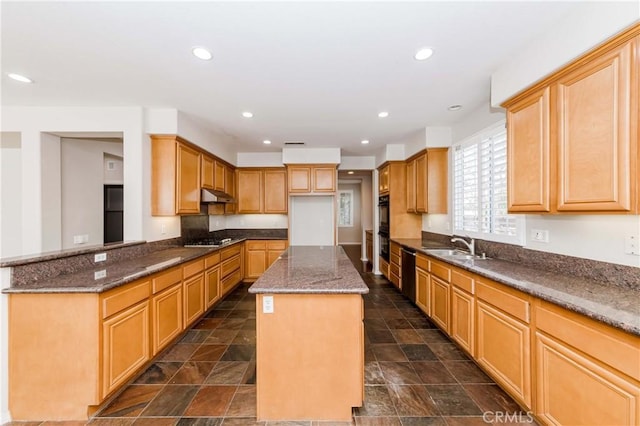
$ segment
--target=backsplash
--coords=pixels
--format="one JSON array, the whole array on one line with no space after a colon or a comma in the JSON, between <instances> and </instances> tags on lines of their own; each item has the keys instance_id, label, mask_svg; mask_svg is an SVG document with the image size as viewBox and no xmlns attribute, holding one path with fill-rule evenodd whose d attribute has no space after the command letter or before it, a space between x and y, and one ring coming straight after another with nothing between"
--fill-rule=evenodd
<instances>
[{"instance_id":1,"label":"backsplash","mask_svg":"<svg viewBox=\"0 0 640 426\"><path fill-rule=\"evenodd\" d=\"M601 282L632 289L640 290L640 272L639 268L582 258L534 250L515 245L476 239L475 241L477 254L485 253L487 257L516 263L534 268L538 268L563 274L569 274ZM422 240L434 241L448 245L452 245L451 236L422 231ZM452 244L466 251L466 247L462 243Z\"/></svg>"},{"instance_id":2,"label":"backsplash","mask_svg":"<svg viewBox=\"0 0 640 426\"><path fill-rule=\"evenodd\" d=\"M235 229L226 229L209 231L209 217L206 215L190 215L188 216L181 216L181 231L182 239L185 243L196 240L210 237L218 239L227 238L245 238L249 239L254 238L258 239L263 238L284 239L288 238L288 228L265 228L253 229L249 228Z\"/></svg>"}]
</instances>

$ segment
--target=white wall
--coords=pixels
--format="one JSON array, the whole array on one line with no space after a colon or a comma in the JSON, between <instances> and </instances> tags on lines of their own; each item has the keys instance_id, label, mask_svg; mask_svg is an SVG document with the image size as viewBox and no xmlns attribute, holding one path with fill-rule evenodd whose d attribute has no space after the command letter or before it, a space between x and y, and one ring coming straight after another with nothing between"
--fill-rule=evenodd
<instances>
[{"instance_id":1,"label":"white wall","mask_svg":"<svg viewBox=\"0 0 640 426\"><path fill-rule=\"evenodd\" d=\"M236 163L237 167L283 167L282 152L239 152L237 155L237 161Z\"/></svg>"},{"instance_id":2,"label":"white wall","mask_svg":"<svg viewBox=\"0 0 640 426\"><path fill-rule=\"evenodd\" d=\"M282 162L286 164L339 164L341 161L340 148L304 148L283 148L282 153Z\"/></svg>"},{"instance_id":3,"label":"white wall","mask_svg":"<svg viewBox=\"0 0 640 426\"><path fill-rule=\"evenodd\" d=\"M277 229L288 228L288 216L281 214L247 214L243 215L232 215L226 217L226 229L257 229L261 228L268 229ZM215 216L211 216L210 224L212 219L215 223Z\"/></svg>"},{"instance_id":4,"label":"white wall","mask_svg":"<svg viewBox=\"0 0 640 426\"><path fill-rule=\"evenodd\" d=\"M502 66L495 71L491 79L491 105L498 106L507 99L589 50L596 45L627 27L640 18L640 1L621 1L594 2L584 1L578 13L572 13L561 22L541 31L541 35L526 46L520 48L505 60Z\"/></svg>"},{"instance_id":5,"label":"white wall","mask_svg":"<svg viewBox=\"0 0 640 426\"><path fill-rule=\"evenodd\" d=\"M21 137L20 133L0 132L0 258L16 256L22 254L22 219L21 164Z\"/></svg>"},{"instance_id":6,"label":"white wall","mask_svg":"<svg viewBox=\"0 0 640 426\"><path fill-rule=\"evenodd\" d=\"M107 154L103 154L103 180L104 184L115 185L120 185L124 184L123 162L123 158L119 156ZM109 164L113 164L113 169L109 169Z\"/></svg>"},{"instance_id":7,"label":"white wall","mask_svg":"<svg viewBox=\"0 0 640 426\"><path fill-rule=\"evenodd\" d=\"M0 293L0 382L0 424L5 424L11 420L9 411L8 396L8 318L8 295ZM0 268L0 290L9 287L11 268Z\"/></svg>"},{"instance_id":8,"label":"white wall","mask_svg":"<svg viewBox=\"0 0 640 426\"><path fill-rule=\"evenodd\" d=\"M340 164L338 168L340 170L372 170L376 168L376 161L375 156L342 156Z\"/></svg>"},{"instance_id":9,"label":"white wall","mask_svg":"<svg viewBox=\"0 0 640 426\"><path fill-rule=\"evenodd\" d=\"M290 198L289 208L290 220L289 237L290 245L294 246L299 245L320 245L324 246L335 245L335 204L333 196L296 196Z\"/></svg>"},{"instance_id":10,"label":"white wall","mask_svg":"<svg viewBox=\"0 0 640 426\"><path fill-rule=\"evenodd\" d=\"M94 245L103 243L103 189L105 182L105 153L122 158L123 152L123 144L119 142L104 142L92 140L62 138L61 142L62 212L62 249L77 247L84 245ZM74 241L74 235L88 235L88 242L77 244ZM125 176L121 168L115 179L120 175Z\"/></svg>"}]
</instances>

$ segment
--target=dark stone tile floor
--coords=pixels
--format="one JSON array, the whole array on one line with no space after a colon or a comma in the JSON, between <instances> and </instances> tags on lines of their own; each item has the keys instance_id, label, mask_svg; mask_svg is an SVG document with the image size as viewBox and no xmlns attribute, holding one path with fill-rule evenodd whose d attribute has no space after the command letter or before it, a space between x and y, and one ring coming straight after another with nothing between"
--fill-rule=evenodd
<instances>
[{"instance_id":1,"label":"dark stone tile floor","mask_svg":"<svg viewBox=\"0 0 640 426\"><path fill-rule=\"evenodd\" d=\"M249 285L243 284L210 311L114 399L86 424L100 426L227 426L232 425L299 426L469 426L490 424L493 417L482 418L485 412L525 412L465 355L456 345L384 279L364 270L360 259L360 246L345 246L346 251L370 288L370 293L364 297L365 315L365 400L363 406L355 408L352 422L256 422L255 352L255 296L247 292ZM47 426L52 425L76 426L84 422L15 422L9 425ZM521 424L530 424L525 414Z\"/></svg>"}]
</instances>

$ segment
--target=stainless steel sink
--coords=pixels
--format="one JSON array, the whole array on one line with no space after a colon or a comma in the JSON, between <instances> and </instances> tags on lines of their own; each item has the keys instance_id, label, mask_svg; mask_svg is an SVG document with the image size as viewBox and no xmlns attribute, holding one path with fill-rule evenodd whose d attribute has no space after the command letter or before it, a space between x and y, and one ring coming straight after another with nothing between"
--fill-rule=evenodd
<instances>
[{"instance_id":1,"label":"stainless steel sink","mask_svg":"<svg viewBox=\"0 0 640 426\"><path fill-rule=\"evenodd\" d=\"M476 255L472 255L468 252L462 250L456 249L431 249L425 248L425 251L429 254L457 259L461 260L482 259L485 257Z\"/></svg>"}]
</instances>

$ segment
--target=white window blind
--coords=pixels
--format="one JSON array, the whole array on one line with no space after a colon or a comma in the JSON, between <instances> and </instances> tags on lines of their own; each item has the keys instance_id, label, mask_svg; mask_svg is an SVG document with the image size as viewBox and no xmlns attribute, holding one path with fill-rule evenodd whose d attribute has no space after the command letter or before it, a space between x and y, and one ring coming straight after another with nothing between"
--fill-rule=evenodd
<instances>
[{"instance_id":1,"label":"white window blind","mask_svg":"<svg viewBox=\"0 0 640 426\"><path fill-rule=\"evenodd\" d=\"M497 238L486 238L510 242L517 242L521 233L518 217L507 214L507 179L506 130L503 121L497 125L493 126L453 147L454 179L454 233L485 238L490 235L500 236Z\"/></svg>"}]
</instances>

